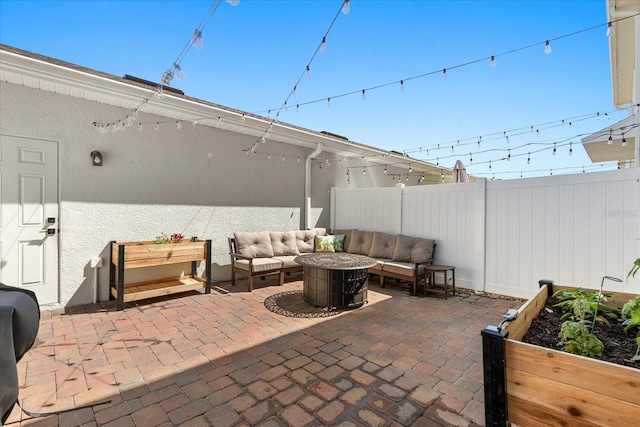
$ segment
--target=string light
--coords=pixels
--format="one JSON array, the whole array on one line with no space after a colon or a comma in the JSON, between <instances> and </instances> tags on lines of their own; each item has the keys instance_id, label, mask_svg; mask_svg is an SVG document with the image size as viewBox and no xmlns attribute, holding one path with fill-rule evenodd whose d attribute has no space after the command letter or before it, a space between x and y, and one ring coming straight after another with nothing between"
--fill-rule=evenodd
<instances>
[{"instance_id":1,"label":"string light","mask_svg":"<svg viewBox=\"0 0 640 427\"><path fill-rule=\"evenodd\" d=\"M176 121L176 127L178 130L182 128L182 126L180 122L178 121Z\"/></svg>"},{"instance_id":2,"label":"string light","mask_svg":"<svg viewBox=\"0 0 640 427\"><path fill-rule=\"evenodd\" d=\"M445 67L442 71L443 76L444 77L442 78L446 80L447 76L447 70Z\"/></svg>"},{"instance_id":3,"label":"string light","mask_svg":"<svg viewBox=\"0 0 640 427\"><path fill-rule=\"evenodd\" d=\"M286 158L283 154L281 161L283 162L287 159Z\"/></svg>"},{"instance_id":4,"label":"string light","mask_svg":"<svg viewBox=\"0 0 640 427\"><path fill-rule=\"evenodd\" d=\"M615 35L615 30L612 24L613 24L610 20L607 24L607 29L606 33L607 37L611 37Z\"/></svg>"},{"instance_id":5,"label":"string light","mask_svg":"<svg viewBox=\"0 0 640 427\"><path fill-rule=\"evenodd\" d=\"M625 137L625 133L623 131L622 136L622 147L627 147L627 145L628 145Z\"/></svg>"},{"instance_id":6,"label":"string light","mask_svg":"<svg viewBox=\"0 0 640 427\"><path fill-rule=\"evenodd\" d=\"M572 156L573 154L572 143L570 143L569 156Z\"/></svg>"},{"instance_id":7,"label":"string light","mask_svg":"<svg viewBox=\"0 0 640 427\"><path fill-rule=\"evenodd\" d=\"M320 45L320 52L322 53L326 53L326 36L322 38L322 41Z\"/></svg>"},{"instance_id":8,"label":"string light","mask_svg":"<svg viewBox=\"0 0 640 427\"><path fill-rule=\"evenodd\" d=\"M530 164L531 163L530 152L528 153L527 164Z\"/></svg>"},{"instance_id":9,"label":"string light","mask_svg":"<svg viewBox=\"0 0 640 427\"><path fill-rule=\"evenodd\" d=\"M495 68L497 66L495 57L493 54L491 57L491 60L490 64L491 68Z\"/></svg>"},{"instance_id":10,"label":"string light","mask_svg":"<svg viewBox=\"0 0 640 427\"><path fill-rule=\"evenodd\" d=\"M350 12L350 0L345 0L342 6L342 13L346 15L347 14Z\"/></svg>"},{"instance_id":11,"label":"string light","mask_svg":"<svg viewBox=\"0 0 640 427\"><path fill-rule=\"evenodd\" d=\"M363 175L366 175L367 172L365 167L363 167Z\"/></svg>"},{"instance_id":12,"label":"string light","mask_svg":"<svg viewBox=\"0 0 640 427\"><path fill-rule=\"evenodd\" d=\"M403 94L404 90L404 80L401 80L400 83L400 90Z\"/></svg>"},{"instance_id":13,"label":"string light","mask_svg":"<svg viewBox=\"0 0 640 427\"><path fill-rule=\"evenodd\" d=\"M331 98L329 98L331 97L327 98L327 105L330 109L331 105Z\"/></svg>"},{"instance_id":14,"label":"string light","mask_svg":"<svg viewBox=\"0 0 640 427\"><path fill-rule=\"evenodd\" d=\"M545 43L544 53L548 55L549 54L552 52L551 45L549 40L546 40Z\"/></svg>"},{"instance_id":15,"label":"string light","mask_svg":"<svg viewBox=\"0 0 640 427\"><path fill-rule=\"evenodd\" d=\"M366 92L363 88L361 95L361 98L363 101L366 100Z\"/></svg>"},{"instance_id":16,"label":"string light","mask_svg":"<svg viewBox=\"0 0 640 427\"><path fill-rule=\"evenodd\" d=\"M306 67L306 73L307 79L311 79L311 72L310 67L308 64Z\"/></svg>"},{"instance_id":17,"label":"string light","mask_svg":"<svg viewBox=\"0 0 640 427\"><path fill-rule=\"evenodd\" d=\"M384 174L387 174L388 170L387 171L387 167L385 164L384 170Z\"/></svg>"},{"instance_id":18,"label":"string light","mask_svg":"<svg viewBox=\"0 0 640 427\"><path fill-rule=\"evenodd\" d=\"M552 155L555 156L557 151L556 148L556 144L554 141L554 146L553 150Z\"/></svg>"}]
</instances>

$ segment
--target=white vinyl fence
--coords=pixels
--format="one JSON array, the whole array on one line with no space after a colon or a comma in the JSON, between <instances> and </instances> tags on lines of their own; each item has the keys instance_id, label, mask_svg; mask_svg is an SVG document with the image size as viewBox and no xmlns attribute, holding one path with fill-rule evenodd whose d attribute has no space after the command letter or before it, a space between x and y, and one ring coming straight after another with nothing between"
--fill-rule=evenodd
<instances>
[{"instance_id":1,"label":"white vinyl fence","mask_svg":"<svg viewBox=\"0 0 640 427\"><path fill-rule=\"evenodd\" d=\"M640 168L607 172L501 181L488 181L484 179L471 183L373 189L332 189L331 227L339 229L358 229L433 238L438 242L436 263L456 266L456 284L461 287L519 297L529 297L536 291L539 279L550 279L559 284L598 288L604 275L625 279L635 259L640 257ZM640 293L640 276L620 283L605 281L605 290Z\"/></svg>"}]
</instances>

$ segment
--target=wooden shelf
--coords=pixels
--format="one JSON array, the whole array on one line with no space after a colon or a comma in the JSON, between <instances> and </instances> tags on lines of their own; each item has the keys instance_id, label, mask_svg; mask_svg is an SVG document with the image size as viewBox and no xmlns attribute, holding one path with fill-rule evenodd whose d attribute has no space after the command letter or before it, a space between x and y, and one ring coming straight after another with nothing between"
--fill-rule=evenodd
<instances>
[{"instance_id":1,"label":"wooden shelf","mask_svg":"<svg viewBox=\"0 0 640 427\"><path fill-rule=\"evenodd\" d=\"M205 288L205 293L211 293L211 240L193 240L183 242L164 244L156 244L152 241L130 242L112 242L110 279L111 295L117 300L117 309L122 310L127 302L201 289ZM186 262L192 262L191 275L154 280L152 281L124 284L124 273L126 269L158 266ZM206 261L205 278L197 277L197 262L204 259Z\"/></svg>"}]
</instances>

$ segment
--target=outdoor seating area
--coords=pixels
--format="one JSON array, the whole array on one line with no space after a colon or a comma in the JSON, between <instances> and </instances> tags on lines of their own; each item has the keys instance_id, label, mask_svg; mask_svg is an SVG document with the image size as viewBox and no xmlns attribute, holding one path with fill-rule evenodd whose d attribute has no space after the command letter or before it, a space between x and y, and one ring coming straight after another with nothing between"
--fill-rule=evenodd
<instances>
[{"instance_id":1,"label":"outdoor seating area","mask_svg":"<svg viewBox=\"0 0 640 427\"><path fill-rule=\"evenodd\" d=\"M227 282L213 284L210 295L191 292L130 303L125 311L118 311L115 300L43 313L36 343L18 364L21 405L30 412L53 412L108 400L105 404L41 418L31 418L15 407L5 426L48 425L164 425L264 426L376 425L455 426L484 425L482 349L480 330L489 324L494 324L507 309L519 307L523 302L510 299L495 299L461 291L447 300L408 295L405 289L370 287L367 302L361 309L337 311L328 317L301 313L297 318L277 313L266 308L266 301L284 293L301 300L302 274L295 271L284 285L279 287L276 274L254 283L253 293ZM295 313L296 305L281 307Z\"/></svg>"},{"instance_id":2,"label":"outdoor seating area","mask_svg":"<svg viewBox=\"0 0 640 427\"><path fill-rule=\"evenodd\" d=\"M248 278L248 291L253 290L253 277L263 277L278 274L280 286L284 283L285 273L302 270L302 264L296 261L296 257L311 253L329 253L342 252L370 257L375 260L375 264L369 268L368 272L379 276L381 287L385 288L385 279L392 278L410 282L414 296L419 282L426 279L425 266L433 264L437 243L431 239L373 231L355 230L333 230L329 235L325 228L280 232L235 232L233 238L229 238L229 248L232 270L231 284L235 284L237 273Z\"/></svg>"}]
</instances>

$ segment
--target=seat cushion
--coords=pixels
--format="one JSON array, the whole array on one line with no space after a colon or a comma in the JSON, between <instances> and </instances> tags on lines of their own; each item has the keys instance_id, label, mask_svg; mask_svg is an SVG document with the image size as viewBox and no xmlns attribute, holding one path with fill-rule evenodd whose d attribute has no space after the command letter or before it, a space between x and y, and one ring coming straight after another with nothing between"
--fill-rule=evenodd
<instances>
[{"instance_id":1,"label":"seat cushion","mask_svg":"<svg viewBox=\"0 0 640 427\"><path fill-rule=\"evenodd\" d=\"M298 249L296 240L296 236L294 231L287 231L285 232L269 232L271 244L273 249L274 256L297 255L300 253Z\"/></svg>"},{"instance_id":2,"label":"seat cushion","mask_svg":"<svg viewBox=\"0 0 640 427\"><path fill-rule=\"evenodd\" d=\"M384 263L382 268L384 272L388 272L393 274L402 275L409 277L414 277L414 270L415 264L407 262L401 262L392 261ZM424 270L424 266L420 265L418 268L418 274L422 274Z\"/></svg>"},{"instance_id":3,"label":"seat cushion","mask_svg":"<svg viewBox=\"0 0 640 427\"><path fill-rule=\"evenodd\" d=\"M368 271L374 273L377 271L381 271L383 270L383 266L385 263L390 261L389 259L377 258L379 259L374 259L376 260L376 264L373 266L368 268Z\"/></svg>"},{"instance_id":4,"label":"seat cushion","mask_svg":"<svg viewBox=\"0 0 640 427\"><path fill-rule=\"evenodd\" d=\"M253 272L265 272L270 271L277 270L283 267L283 263L281 260L273 258L256 258L252 260L253 268ZM234 267L244 270L248 272L249 270L249 260L235 260L234 263Z\"/></svg>"},{"instance_id":5,"label":"seat cushion","mask_svg":"<svg viewBox=\"0 0 640 427\"><path fill-rule=\"evenodd\" d=\"M380 232L374 232L373 235L371 247L368 256L375 258L385 258L391 260L393 257L396 241L396 235L389 234Z\"/></svg>"},{"instance_id":6,"label":"seat cushion","mask_svg":"<svg viewBox=\"0 0 640 427\"><path fill-rule=\"evenodd\" d=\"M238 232L234 233L237 249L240 254L251 258L272 257L274 254L269 233L266 230L261 232Z\"/></svg>"},{"instance_id":7,"label":"seat cushion","mask_svg":"<svg viewBox=\"0 0 640 427\"><path fill-rule=\"evenodd\" d=\"M368 256L370 251L373 237L373 232L367 231L353 230L349 244L347 252L354 254L366 255Z\"/></svg>"},{"instance_id":8,"label":"seat cushion","mask_svg":"<svg viewBox=\"0 0 640 427\"><path fill-rule=\"evenodd\" d=\"M281 256L274 256L272 259L281 261L284 268L298 267L302 267L301 264L296 263L294 260L297 256L298 255L285 255Z\"/></svg>"}]
</instances>

